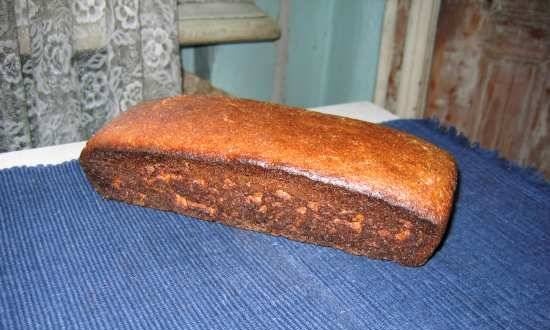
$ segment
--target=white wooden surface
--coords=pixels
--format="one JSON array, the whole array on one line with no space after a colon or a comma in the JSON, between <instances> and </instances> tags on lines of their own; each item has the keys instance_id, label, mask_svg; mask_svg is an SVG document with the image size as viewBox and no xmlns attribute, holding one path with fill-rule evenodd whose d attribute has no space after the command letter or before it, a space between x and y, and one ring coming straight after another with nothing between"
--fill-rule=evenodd
<instances>
[{"instance_id":1,"label":"white wooden surface","mask_svg":"<svg viewBox=\"0 0 550 330\"><path fill-rule=\"evenodd\" d=\"M0 169L10 168L16 166L29 166L57 164L70 160L77 159L85 145L85 141L25 150L4 153L0 153ZM397 119L395 115L380 107L369 102L359 102L322 107L311 109L323 113L338 115L376 123Z\"/></svg>"}]
</instances>

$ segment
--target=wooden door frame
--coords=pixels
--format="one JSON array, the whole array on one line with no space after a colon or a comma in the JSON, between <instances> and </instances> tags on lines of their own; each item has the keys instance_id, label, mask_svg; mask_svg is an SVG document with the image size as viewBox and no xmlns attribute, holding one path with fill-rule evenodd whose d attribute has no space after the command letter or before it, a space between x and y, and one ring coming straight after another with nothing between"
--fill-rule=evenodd
<instances>
[{"instance_id":1,"label":"wooden door frame","mask_svg":"<svg viewBox=\"0 0 550 330\"><path fill-rule=\"evenodd\" d=\"M424 114L433 51L441 0L387 0L386 4L379 57L378 70L374 101L378 105L386 108L402 118L409 118L420 117ZM399 1L410 1L408 8L406 33L404 38L396 39L396 28L398 24L405 24L400 22L397 13ZM398 90L392 93L398 96L392 106L387 103L388 91L388 84L391 79L399 79L394 85ZM393 61L396 56L403 56L399 67L392 66ZM402 54L396 53L396 43L404 43Z\"/></svg>"}]
</instances>

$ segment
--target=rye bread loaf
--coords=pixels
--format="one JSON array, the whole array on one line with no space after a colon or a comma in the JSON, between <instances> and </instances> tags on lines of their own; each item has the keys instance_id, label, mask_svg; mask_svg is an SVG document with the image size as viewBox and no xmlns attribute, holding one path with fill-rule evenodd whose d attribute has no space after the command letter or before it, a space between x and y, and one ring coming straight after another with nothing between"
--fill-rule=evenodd
<instances>
[{"instance_id":1,"label":"rye bread loaf","mask_svg":"<svg viewBox=\"0 0 550 330\"><path fill-rule=\"evenodd\" d=\"M390 128L361 121L263 102L225 97L191 96L177 96L171 98L141 103L111 121L90 139L80 157L80 163L93 187L104 197L139 205L175 212L242 228L286 237L295 240L334 247L352 253L379 259L393 260L403 265L418 266L425 263L442 240L451 210L457 175L454 161L449 154L421 139Z\"/></svg>"}]
</instances>

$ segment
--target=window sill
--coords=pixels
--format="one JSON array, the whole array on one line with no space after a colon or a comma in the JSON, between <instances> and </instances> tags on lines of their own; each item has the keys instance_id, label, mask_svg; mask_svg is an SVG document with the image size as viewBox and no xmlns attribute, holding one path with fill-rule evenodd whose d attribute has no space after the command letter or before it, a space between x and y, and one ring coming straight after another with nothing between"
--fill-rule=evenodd
<instances>
[{"instance_id":1,"label":"window sill","mask_svg":"<svg viewBox=\"0 0 550 330\"><path fill-rule=\"evenodd\" d=\"M179 41L181 45L199 45L220 43L243 42L274 40L279 38L280 34L280 30L276 22L264 12L252 3L187 3L184 5L178 5L178 12L179 16L178 29Z\"/></svg>"}]
</instances>

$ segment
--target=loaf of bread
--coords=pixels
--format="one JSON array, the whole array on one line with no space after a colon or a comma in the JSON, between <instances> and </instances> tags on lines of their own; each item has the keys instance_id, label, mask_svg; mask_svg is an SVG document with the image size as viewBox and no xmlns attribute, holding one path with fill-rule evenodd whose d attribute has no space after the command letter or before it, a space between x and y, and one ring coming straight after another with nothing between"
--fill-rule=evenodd
<instances>
[{"instance_id":1,"label":"loaf of bread","mask_svg":"<svg viewBox=\"0 0 550 330\"><path fill-rule=\"evenodd\" d=\"M361 121L263 102L225 97L191 96L178 96L170 98L141 103L111 121L90 139L80 157L80 163L93 187L104 197L138 205L176 212L206 220L217 221L232 226L286 237L290 239L338 248L351 253L379 259L392 260L404 265L417 266L424 264L433 253L443 237L451 210L457 175L454 161L450 155L424 140L390 128Z\"/></svg>"}]
</instances>

